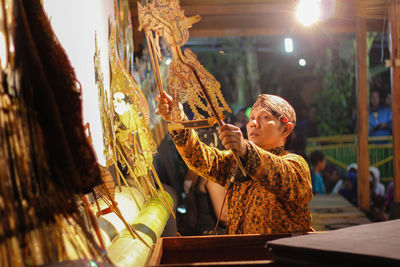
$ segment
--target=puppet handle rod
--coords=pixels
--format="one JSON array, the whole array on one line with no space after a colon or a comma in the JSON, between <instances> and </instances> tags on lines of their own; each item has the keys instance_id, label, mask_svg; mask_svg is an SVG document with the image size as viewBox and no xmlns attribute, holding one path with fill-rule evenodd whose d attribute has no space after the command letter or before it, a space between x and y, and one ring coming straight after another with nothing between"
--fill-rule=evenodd
<instances>
[{"instance_id":1,"label":"puppet handle rod","mask_svg":"<svg viewBox=\"0 0 400 267\"><path fill-rule=\"evenodd\" d=\"M164 96L165 94L163 87L160 71L158 62L157 57L154 46L154 43L152 39L154 37L150 37L151 32L146 32L145 34L149 52L149 55L153 71L156 82L160 95Z\"/></svg>"},{"instance_id":2,"label":"puppet handle rod","mask_svg":"<svg viewBox=\"0 0 400 267\"><path fill-rule=\"evenodd\" d=\"M199 83L203 93L209 105L214 116L216 117L218 125L221 127L222 126L225 124L221 118L220 117L217 111L211 101L211 99L206 89L198 76L196 71L193 67L188 64L187 64L192 70L195 76ZM236 153L232 151L235 160L244 176L246 177L246 170L245 170L239 157Z\"/></svg>"}]
</instances>

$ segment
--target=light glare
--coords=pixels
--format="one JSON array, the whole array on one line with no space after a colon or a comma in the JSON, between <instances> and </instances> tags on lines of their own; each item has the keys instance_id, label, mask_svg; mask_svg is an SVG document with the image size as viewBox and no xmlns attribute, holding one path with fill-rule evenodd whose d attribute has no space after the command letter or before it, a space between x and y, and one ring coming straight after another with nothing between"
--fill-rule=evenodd
<instances>
[{"instance_id":1,"label":"light glare","mask_svg":"<svg viewBox=\"0 0 400 267\"><path fill-rule=\"evenodd\" d=\"M306 60L304 59L299 59L299 65L303 67L306 65Z\"/></svg>"},{"instance_id":2,"label":"light glare","mask_svg":"<svg viewBox=\"0 0 400 267\"><path fill-rule=\"evenodd\" d=\"M0 32L0 59L1 65L3 69L6 67L7 59L7 51L5 37L3 33L4 32Z\"/></svg>"},{"instance_id":3,"label":"light glare","mask_svg":"<svg viewBox=\"0 0 400 267\"><path fill-rule=\"evenodd\" d=\"M296 16L299 21L305 26L309 26L319 20L320 14L320 0L299 0L298 6L297 7Z\"/></svg>"},{"instance_id":4,"label":"light glare","mask_svg":"<svg viewBox=\"0 0 400 267\"><path fill-rule=\"evenodd\" d=\"M288 54L289 53L293 52L293 40L290 38L285 38L284 40L285 46L285 50Z\"/></svg>"}]
</instances>

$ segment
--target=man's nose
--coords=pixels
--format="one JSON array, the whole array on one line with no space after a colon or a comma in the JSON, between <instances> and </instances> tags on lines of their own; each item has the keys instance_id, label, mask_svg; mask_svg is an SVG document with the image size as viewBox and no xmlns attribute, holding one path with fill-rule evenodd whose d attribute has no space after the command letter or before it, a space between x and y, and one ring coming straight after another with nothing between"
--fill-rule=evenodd
<instances>
[{"instance_id":1,"label":"man's nose","mask_svg":"<svg viewBox=\"0 0 400 267\"><path fill-rule=\"evenodd\" d=\"M250 127L257 127L258 124L256 119L252 119L249 121Z\"/></svg>"}]
</instances>

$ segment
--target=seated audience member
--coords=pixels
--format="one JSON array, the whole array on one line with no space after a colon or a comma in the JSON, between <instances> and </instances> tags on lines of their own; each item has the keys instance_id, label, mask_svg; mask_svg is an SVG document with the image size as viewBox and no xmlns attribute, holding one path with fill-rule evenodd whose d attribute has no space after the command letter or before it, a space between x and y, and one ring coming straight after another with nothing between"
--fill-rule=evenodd
<instances>
[{"instance_id":1,"label":"seated audience member","mask_svg":"<svg viewBox=\"0 0 400 267\"><path fill-rule=\"evenodd\" d=\"M325 156L322 152L317 150L318 151L313 151L310 156L310 160L312 165L311 174L312 186L314 195L315 194L325 194L325 187L322 176L321 177L321 172L325 167L326 161Z\"/></svg>"},{"instance_id":2,"label":"seated audience member","mask_svg":"<svg viewBox=\"0 0 400 267\"><path fill-rule=\"evenodd\" d=\"M332 190L331 194L338 194L340 189L344 188L343 187L344 178L340 180L336 183L336 184ZM348 166L346 172L346 176L349 173L354 173L357 177L357 171L358 167L356 163L353 163Z\"/></svg>"},{"instance_id":3,"label":"seated audience member","mask_svg":"<svg viewBox=\"0 0 400 267\"><path fill-rule=\"evenodd\" d=\"M343 185L341 189L339 190L339 194L349 201L349 202L355 206L359 205L358 204L358 191L357 174L353 172L348 172L345 176L343 180Z\"/></svg>"},{"instance_id":4,"label":"seated audience member","mask_svg":"<svg viewBox=\"0 0 400 267\"><path fill-rule=\"evenodd\" d=\"M380 172L378 168L372 166L369 168L370 174L371 192L378 196L385 196L385 189L384 185L380 182Z\"/></svg>"},{"instance_id":5,"label":"seated audience member","mask_svg":"<svg viewBox=\"0 0 400 267\"><path fill-rule=\"evenodd\" d=\"M325 190L327 194L330 194L337 183L342 179L342 175L338 169L333 165L329 165L325 167L326 168L322 171L323 181L324 179Z\"/></svg>"},{"instance_id":6,"label":"seated audience member","mask_svg":"<svg viewBox=\"0 0 400 267\"><path fill-rule=\"evenodd\" d=\"M372 221L384 221L388 219L388 215L384 213L385 207L385 188L383 184L379 181L380 177L380 173L378 169L378 168L372 166L369 168L370 172L370 211L368 215Z\"/></svg>"}]
</instances>

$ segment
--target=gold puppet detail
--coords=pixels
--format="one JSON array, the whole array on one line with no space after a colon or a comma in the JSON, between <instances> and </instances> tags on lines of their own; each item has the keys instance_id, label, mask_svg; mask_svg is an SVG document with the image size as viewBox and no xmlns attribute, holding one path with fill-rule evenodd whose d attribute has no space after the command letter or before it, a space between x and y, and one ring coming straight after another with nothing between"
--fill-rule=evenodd
<instances>
[{"instance_id":1,"label":"gold puppet detail","mask_svg":"<svg viewBox=\"0 0 400 267\"><path fill-rule=\"evenodd\" d=\"M181 47L188 41L189 35L188 29L195 23L201 19L199 15L187 18L181 9L178 0L155 0L151 2L147 2L144 7L138 2L138 13L140 26L139 30L144 29L149 47L149 52L155 73L155 78L161 94L163 93L161 81L158 71L158 59L161 55L158 44L158 38L161 37L167 42L172 54L172 59L169 69L168 88L173 100L173 109L172 114L174 122L182 122L179 107L179 103L186 99L194 115L194 120L200 120L196 125L206 125L212 121L206 120L205 114L213 116L210 106L214 107L219 117L223 117L222 115L224 111L231 112L220 90L220 84L199 62L195 54L188 48L182 53ZM207 97L201 87L204 87L209 97ZM193 128L199 128L203 126L196 126Z\"/></svg>"},{"instance_id":2,"label":"gold puppet detail","mask_svg":"<svg viewBox=\"0 0 400 267\"><path fill-rule=\"evenodd\" d=\"M223 119L223 111L232 112L225 100L220 90L220 83L201 65L192 51L188 48L182 53L181 47L188 41L189 35L188 29L195 23L200 20L200 16L198 15L187 18L182 10L180 9L179 0L154 0L152 1L146 1L146 5L142 6L138 1L139 30L144 30L149 48L149 53L160 94L164 94L158 65L158 59L161 55L158 44L158 40L160 36L164 38L168 45L172 53L172 60L170 64L168 84L169 91L173 99L172 116L173 123L168 125L170 130L181 128L200 128L211 127L215 121L221 126L224 124ZM188 103L194 115L194 121L184 122L180 111L179 104L183 98L187 98ZM246 176L246 172L237 154L233 153L236 161L242 173ZM203 114L205 113L216 119L208 120Z\"/></svg>"},{"instance_id":3,"label":"gold puppet detail","mask_svg":"<svg viewBox=\"0 0 400 267\"><path fill-rule=\"evenodd\" d=\"M153 155L156 151L156 145L151 132L148 127L149 117L149 110L145 97L129 73L123 66L117 54L115 45L116 27L112 25L111 30L111 34L109 42L110 48L110 62L112 78L111 85L111 90L113 97L113 103L115 115L114 122L116 129L116 137L122 148L129 158L133 159L134 165L134 173L130 173L132 177L139 177L147 175L149 169L153 161Z\"/></svg>"},{"instance_id":4,"label":"gold puppet detail","mask_svg":"<svg viewBox=\"0 0 400 267\"><path fill-rule=\"evenodd\" d=\"M119 161L124 166L126 166L129 174L134 180L139 188L146 194L146 192L152 196L158 195L152 176L154 177L164 197L160 199L170 210L174 217L172 209L169 204L163 187L153 165L153 154L157 152L157 147L150 130L148 126L149 122L149 108L145 97L129 73L124 67L117 53L116 44L116 26L111 24L111 33L109 41L110 50L111 82L111 94L113 97L114 115L114 122L116 138L116 149Z\"/></svg>"},{"instance_id":5,"label":"gold puppet detail","mask_svg":"<svg viewBox=\"0 0 400 267\"><path fill-rule=\"evenodd\" d=\"M159 195L149 174L155 170L151 163L153 159L152 155L156 150L156 146L146 122L149 121L149 115L147 103L144 96L123 66L116 53L116 44L115 40L116 32L114 25L109 42L110 46L110 62L112 78L111 90L111 102L104 87L103 75L101 70L100 57L100 52L97 45L97 37L95 41L96 49L94 58L95 66L96 83L99 90L99 98L105 150L104 150L107 161L107 167L115 166L117 181L121 191L121 179L127 187L129 192L139 209L142 208L118 165L125 165L136 186L146 199L150 196L154 196ZM98 191L99 195L109 208L104 210L98 210L99 215L112 211L119 217L126 227L133 238L139 238L146 246L150 247L125 220L121 213L108 188L102 185L103 190ZM171 210L170 204L159 197L162 202L166 206ZM157 176L157 181L165 198L165 193Z\"/></svg>"}]
</instances>

